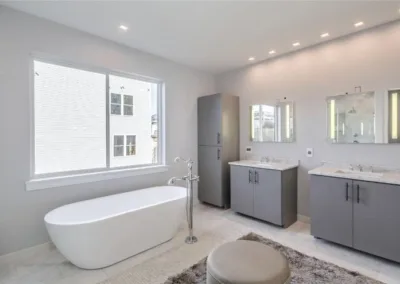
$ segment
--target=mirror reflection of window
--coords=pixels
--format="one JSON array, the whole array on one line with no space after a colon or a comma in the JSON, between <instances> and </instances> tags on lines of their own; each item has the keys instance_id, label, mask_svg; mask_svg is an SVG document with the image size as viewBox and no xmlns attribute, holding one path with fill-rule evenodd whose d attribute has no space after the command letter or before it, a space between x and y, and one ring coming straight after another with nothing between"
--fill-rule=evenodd
<instances>
[{"instance_id":1,"label":"mirror reflection of window","mask_svg":"<svg viewBox=\"0 0 400 284\"><path fill-rule=\"evenodd\" d=\"M293 125L294 119L293 102L285 102L283 103L279 103L275 105L253 105L250 107L251 119L251 140L257 142L294 142L294 134Z\"/></svg>"}]
</instances>

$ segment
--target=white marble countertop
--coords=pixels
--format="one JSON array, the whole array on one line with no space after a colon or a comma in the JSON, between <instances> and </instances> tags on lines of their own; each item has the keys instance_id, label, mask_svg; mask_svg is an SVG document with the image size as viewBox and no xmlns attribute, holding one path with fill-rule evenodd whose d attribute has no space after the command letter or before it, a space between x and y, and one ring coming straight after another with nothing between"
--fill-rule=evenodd
<instances>
[{"instance_id":1,"label":"white marble countertop","mask_svg":"<svg viewBox=\"0 0 400 284\"><path fill-rule=\"evenodd\" d=\"M242 166L247 167L259 168L266 169L277 170L282 171L298 167L298 164L289 162L290 163L281 163L273 162L261 163L260 161L252 160L243 160L239 161L229 162L230 165Z\"/></svg>"},{"instance_id":2,"label":"white marble countertop","mask_svg":"<svg viewBox=\"0 0 400 284\"><path fill-rule=\"evenodd\" d=\"M308 174L313 175L317 175L334 177L351 179L381 183L393 184L400 185L400 171L389 171L391 170L376 172L371 172L365 171L361 172L356 170L351 170L343 168L331 166L322 166L315 169L309 171Z\"/></svg>"}]
</instances>

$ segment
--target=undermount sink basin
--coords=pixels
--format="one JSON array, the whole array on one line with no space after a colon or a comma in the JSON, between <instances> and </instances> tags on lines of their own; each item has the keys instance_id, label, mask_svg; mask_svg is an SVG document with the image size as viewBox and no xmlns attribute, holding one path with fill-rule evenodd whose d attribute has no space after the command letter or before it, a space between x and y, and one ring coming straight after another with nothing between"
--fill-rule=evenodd
<instances>
[{"instance_id":1,"label":"undermount sink basin","mask_svg":"<svg viewBox=\"0 0 400 284\"><path fill-rule=\"evenodd\" d=\"M266 167L272 167L274 166L270 163L268 163L257 161L246 161L246 163L259 166Z\"/></svg>"},{"instance_id":2,"label":"undermount sink basin","mask_svg":"<svg viewBox=\"0 0 400 284\"><path fill-rule=\"evenodd\" d=\"M355 171L347 170L338 170L334 173L349 175L363 177L379 178L382 177L383 174L382 173L368 172Z\"/></svg>"}]
</instances>

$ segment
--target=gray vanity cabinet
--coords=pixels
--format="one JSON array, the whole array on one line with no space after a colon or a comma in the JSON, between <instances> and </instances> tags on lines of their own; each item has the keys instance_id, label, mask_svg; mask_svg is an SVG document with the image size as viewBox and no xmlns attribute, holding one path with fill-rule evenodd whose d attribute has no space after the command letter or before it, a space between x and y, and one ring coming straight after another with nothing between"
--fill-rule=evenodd
<instances>
[{"instance_id":1,"label":"gray vanity cabinet","mask_svg":"<svg viewBox=\"0 0 400 284\"><path fill-rule=\"evenodd\" d=\"M311 226L311 234L327 240L351 247L353 238L352 233L352 198L351 196L352 192L352 180L320 176L311 176L310 203L310 207L312 219Z\"/></svg>"},{"instance_id":2,"label":"gray vanity cabinet","mask_svg":"<svg viewBox=\"0 0 400 284\"><path fill-rule=\"evenodd\" d=\"M371 182L324 176L312 175L311 178L310 201L311 209L311 235L354 248L358 250L399 262L400 262L400 224L399 220L400 216L400 186L388 184Z\"/></svg>"},{"instance_id":3,"label":"gray vanity cabinet","mask_svg":"<svg viewBox=\"0 0 400 284\"><path fill-rule=\"evenodd\" d=\"M280 171L264 169L256 169L254 177L254 217L260 219L276 224L282 225L282 192L281 173Z\"/></svg>"},{"instance_id":4,"label":"gray vanity cabinet","mask_svg":"<svg viewBox=\"0 0 400 284\"><path fill-rule=\"evenodd\" d=\"M231 207L233 211L272 223L280 226L287 227L294 223L297 219L297 168L290 169L282 171L259 168L255 168L244 166L231 165Z\"/></svg>"},{"instance_id":5,"label":"gray vanity cabinet","mask_svg":"<svg viewBox=\"0 0 400 284\"><path fill-rule=\"evenodd\" d=\"M400 186L378 183L359 181L354 180L354 213L353 217L354 229L353 247L359 250L378 255L382 257L400 262L400 204Z\"/></svg>"},{"instance_id":6,"label":"gray vanity cabinet","mask_svg":"<svg viewBox=\"0 0 400 284\"><path fill-rule=\"evenodd\" d=\"M248 167L236 166L231 166L230 177L231 175L231 207L233 211L242 213L243 214L251 216L253 215L254 199L254 190L253 179L255 174L253 169Z\"/></svg>"}]
</instances>

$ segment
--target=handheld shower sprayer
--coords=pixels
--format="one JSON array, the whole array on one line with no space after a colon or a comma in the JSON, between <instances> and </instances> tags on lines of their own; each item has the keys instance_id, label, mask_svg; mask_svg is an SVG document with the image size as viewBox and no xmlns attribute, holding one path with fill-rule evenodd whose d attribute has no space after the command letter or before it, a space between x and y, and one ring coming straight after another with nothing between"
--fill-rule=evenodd
<instances>
[{"instance_id":1,"label":"handheld shower sprayer","mask_svg":"<svg viewBox=\"0 0 400 284\"><path fill-rule=\"evenodd\" d=\"M175 185L176 181L186 181L187 189L186 211L187 219L189 230L189 235L186 239L185 242L189 244L193 244L198 240L193 234L193 181L199 181L199 176L193 175L192 171L193 165L193 160L189 159L185 159L177 156L174 160L175 163L182 162L187 163L188 171L188 175L181 178L172 177L168 181L168 185Z\"/></svg>"},{"instance_id":2,"label":"handheld shower sprayer","mask_svg":"<svg viewBox=\"0 0 400 284\"><path fill-rule=\"evenodd\" d=\"M192 167L193 163L193 161L189 158L190 159L185 159L180 157L176 157L174 160L175 163L183 162L188 164L187 165L188 167Z\"/></svg>"}]
</instances>

